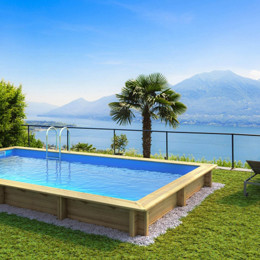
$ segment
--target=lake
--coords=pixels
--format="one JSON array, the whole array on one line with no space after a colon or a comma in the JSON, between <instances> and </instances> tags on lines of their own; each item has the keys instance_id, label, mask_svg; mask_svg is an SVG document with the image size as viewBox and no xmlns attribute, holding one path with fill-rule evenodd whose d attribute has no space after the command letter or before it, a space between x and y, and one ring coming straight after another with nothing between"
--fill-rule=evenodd
<instances>
[{"instance_id":1,"label":"lake","mask_svg":"<svg viewBox=\"0 0 260 260\"><path fill-rule=\"evenodd\" d=\"M214 158L231 159L231 136L215 135L185 134L173 133L169 133L168 139L169 143L168 146L169 154L190 156L193 156L197 159L206 158L204 159L211 160ZM142 136L141 132L128 132L123 130L123 128L132 129L141 129L141 122L135 122L130 125L124 126L120 126L112 121L106 121L82 119L70 118L54 118L32 117L27 120L37 120L58 121L84 127L111 128L120 128L121 130L116 132L117 135L122 133L126 134L129 142L127 148L128 149L134 148L140 153L142 153ZM230 133L260 134L260 128L254 128L222 126L198 125L180 125L176 130L168 127L158 121L159 122L153 122L153 130L183 131L196 132ZM98 149L105 149L110 148L112 141L113 131L97 130L81 130L71 129L71 144L82 142L91 144ZM260 137L256 137L234 136L234 156L236 161L240 160L243 162L248 159L253 160L260 160ZM166 138L165 133L152 133L152 154L159 153L166 154ZM46 131L36 132L36 138L38 138L45 142L46 136ZM54 144L55 140L54 132L50 132L49 143ZM62 140L62 144L66 144L66 131L64 131L64 136Z\"/></svg>"}]
</instances>

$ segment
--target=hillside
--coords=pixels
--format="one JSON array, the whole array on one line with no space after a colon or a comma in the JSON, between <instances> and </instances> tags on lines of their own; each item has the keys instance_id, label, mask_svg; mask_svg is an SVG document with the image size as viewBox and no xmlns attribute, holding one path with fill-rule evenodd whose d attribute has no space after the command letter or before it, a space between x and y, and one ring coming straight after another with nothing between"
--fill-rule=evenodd
<instances>
[{"instance_id":1,"label":"hillside","mask_svg":"<svg viewBox=\"0 0 260 260\"><path fill-rule=\"evenodd\" d=\"M188 108L187 112L182 117L183 120L209 123L228 124L243 124L248 125L248 123L253 124L260 124L260 109L259 105L260 91L260 83L258 80L254 80L240 76L230 71L214 71L209 73L204 73L196 75L173 86L174 90L182 95L182 102L186 104Z\"/></svg>"}]
</instances>

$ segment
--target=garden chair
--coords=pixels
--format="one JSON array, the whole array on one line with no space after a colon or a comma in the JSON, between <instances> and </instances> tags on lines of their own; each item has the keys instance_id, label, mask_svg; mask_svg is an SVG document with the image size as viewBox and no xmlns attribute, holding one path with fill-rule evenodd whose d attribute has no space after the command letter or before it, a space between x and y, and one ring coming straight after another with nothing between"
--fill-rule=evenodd
<instances>
[{"instance_id":1,"label":"garden chair","mask_svg":"<svg viewBox=\"0 0 260 260\"><path fill-rule=\"evenodd\" d=\"M244 180L244 195L247 196L248 196L248 194L246 190L247 184L257 185L260 186L260 182L251 182L252 178L253 178L258 174L260 174L260 161L253 161L247 160L247 162L253 171L254 175L253 173L245 182Z\"/></svg>"}]
</instances>

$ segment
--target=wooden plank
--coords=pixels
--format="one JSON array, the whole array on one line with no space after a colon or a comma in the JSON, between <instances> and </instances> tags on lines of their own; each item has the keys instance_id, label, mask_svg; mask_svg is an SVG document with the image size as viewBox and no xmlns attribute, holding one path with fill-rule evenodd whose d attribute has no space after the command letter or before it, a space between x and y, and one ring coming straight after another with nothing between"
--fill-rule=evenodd
<instances>
[{"instance_id":1,"label":"wooden plank","mask_svg":"<svg viewBox=\"0 0 260 260\"><path fill-rule=\"evenodd\" d=\"M114 207L99 204L89 203L85 203L85 202L68 199L67 202L67 214L70 215L78 216L82 218L95 220L100 221L98 222L100 225L100 222L109 223L115 224L122 225L128 228L129 224L129 211L125 209Z\"/></svg>"},{"instance_id":2,"label":"wooden plank","mask_svg":"<svg viewBox=\"0 0 260 260\"><path fill-rule=\"evenodd\" d=\"M187 185L185 189L186 191L186 199L190 198L193 194L200 190L204 185L204 176L201 176L201 177L194 181L188 185Z\"/></svg>"},{"instance_id":3,"label":"wooden plank","mask_svg":"<svg viewBox=\"0 0 260 260\"><path fill-rule=\"evenodd\" d=\"M35 197L30 198L20 197L19 198L11 196L6 196L5 201L6 204L8 204L12 202L16 202L16 204L19 204L21 208L23 204L30 205L31 207L31 209L42 208L48 208L50 212L55 212L55 216L56 214L57 206L56 201L53 201L53 203L51 203L44 201L40 201L34 198Z\"/></svg>"},{"instance_id":4,"label":"wooden plank","mask_svg":"<svg viewBox=\"0 0 260 260\"><path fill-rule=\"evenodd\" d=\"M6 199L8 199L20 201L26 201L34 203L46 203L47 205L49 204L53 204L56 202L55 197L56 196L46 195L48 196L43 196L40 194L36 192L30 191L20 192L22 191L12 189L11 191L8 187L5 187L5 195Z\"/></svg>"},{"instance_id":5,"label":"wooden plank","mask_svg":"<svg viewBox=\"0 0 260 260\"><path fill-rule=\"evenodd\" d=\"M212 187L212 172L211 171L209 172L208 173L204 175L204 186L208 187Z\"/></svg>"},{"instance_id":6,"label":"wooden plank","mask_svg":"<svg viewBox=\"0 0 260 260\"><path fill-rule=\"evenodd\" d=\"M0 186L0 204L4 204L5 202L5 187L4 186Z\"/></svg>"},{"instance_id":7,"label":"wooden plank","mask_svg":"<svg viewBox=\"0 0 260 260\"><path fill-rule=\"evenodd\" d=\"M186 191L184 187L183 190L182 188L179 192L178 190L177 197L177 205L183 207L181 206L186 206Z\"/></svg>"},{"instance_id":8,"label":"wooden plank","mask_svg":"<svg viewBox=\"0 0 260 260\"><path fill-rule=\"evenodd\" d=\"M191 183L192 183L209 172L209 170L215 167L215 165L211 165L211 167L206 166L202 166L185 175L170 183L150 194L143 198L138 201L146 210L148 210L168 197L173 194L185 187Z\"/></svg>"},{"instance_id":9,"label":"wooden plank","mask_svg":"<svg viewBox=\"0 0 260 260\"><path fill-rule=\"evenodd\" d=\"M149 212L148 211L144 213L144 234L142 235L147 236L149 235Z\"/></svg>"},{"instance_id":10,"label":"wooden plank","mask_svg":"<svg viewBox=\"0 0 260 260\"><path fill-rule=\"evenodd\" d=\"M107 205L105 205L93 202L88 202L79 200L71 199L67 199L68 201L68 210L74 210L78 212L79 211L82 209L86 209L89 211L97 211L99 215L100 214L104 213L103 211L119 214L128 214L128 210L119 207Z\"/></svg>"},{"instance_id":11,"label":"wooden plank","mask_svg":"<svg viewBox=\"0 0 260 260\"><path fill-rule=\"evenodd\" d=\"M66 218L67 216L67 212L66 199L62 197L58 197L57 200L57 216L59 220L62 220Z\"/></svg>"},{"instance_id":12,"label":"wooden plank","mask_svg":"<svg viewBox=\"0 0 260 260\"><path fill-rule=\"evenodd\" d=\"M95 211L97 210L92 211L89 207L84 208L83 206L81 210L72 210L72 209L68 207L67 210L67 215L71 215L78 216L82 218L97 220L100 222L101 221L105 223L109 223L108 222L120 225L123 225L127 227L129 226L128 214L121 214L117 212L112 213L108 211L103 210Z\"/></svg>"},{"instance_id":13,"label":"wooden plank","mask_svg":"<svg viewBox=\"0 0 260 260\"><path fill-rule=\"evenodd\" d=\"M26 190L22 190L14 188L6 187L5 190L5 195L11 198L18 199L23 198L25 197L29 199L33 197L33 199L37 199L39 201L43 201L51 203L55 203L54 202L56 198L57 197L49 194L40 193L32 191Z\"/></svg>"},{"instance_id":14,"label":"wooden plank","mask_svg":"<svg viewBox=\"0 0 260 260\"><path fill-rule=\"evenodd\" d=\"M68 198L72 198L82 200L99 203L101 204L115 206L113 207L118 207L122 208L139 210L144 211L144 209L141 204L138 203L138 202L121 199L109 197L81 192L74 191L70 190L66 190L50 187L38 185L13 181L2 179L0 179L0 185L5 186L16 188L24 190L28 190L44 194L48 194Z\"/></svg>"},{"instance_id":15,"label":"wooden plank","mask_svg":"<svg viewBox=\"0 0 260 260\"><path fill-rule=\"evenodd\" d=\"M136 231L136 235L146 236L149 235L149 212L137 212L136 215L136 226L137 230Z\"/></svg>"},{"instance_id":16,"label":"wooden plank","mask_svg":"<svg viewBox=\"0 0 260 260\"><path fill-rule=\"evenodd\" d=\"M117 223L113 223L100 220L96 219L89 218L80 216L79 215L75 215L68 213L67 216L68 218L77 220L88 223L93 224L99 225L107 227L113 228L127 232L129 231L129 229L128 225L120 225Z\"/></svg>"},{"instance_id":17,"label":"wooden plank","mask_svg":"<svg viewBox=\"0 0 260 260\"><path fill-rule=\"evenodd\" d=\"M136 236L136 212L134 210L130 210L129 213L129 235L132 237Z\"/></svg>"},{"instance_id":18,"label":"wooden plank","mask_svg":"<svg viewBox=\"0 0 260 260\"><path fill-rule=\"evenodd\" d=\"M56 200L55 196L47 195L45 194L43 195L39 193L31 191L18 189L7 187L5 187L5 203L10 205L28 209L35 210L42 212L50 213L51 214L56 215Z\"/></svg>"},{"instance_id":19,"label":"wooden plank","mask_svg":"<svg viewBox=\"0 0 260 260\"><path fill-rule=\"evenodd\" d=\"M18 190L12 188L6 187L5 190L5 197L6 201L10 200L12 201L16 201L21 203L25 202L24 203L40 205L54 209L56 209L56 197L51 195L42 194L35 192L26 190L22 191L18 189Z\"/></svg>"},{"instance_id":20,"label":"wooden plank","mask_svg":"<svg viewBox=\"0 0 260 260\"><path fill-rule=\"evenodd\" d=\"M176 193L172 195L171 196L160 203L156 205L152 208L149 211L149 225L150 225L155 222L175 207L176 207L177 203L177 195Z\"/></svg>"},{"instance_id":21,"label":"wooden plank","mask_svg":"<svg viewBox=\"0 0 260 260\"><path fill-rule=\"evenodd\" d=\"M38 205L29 203L22 203L15 201L8 200L7 202L6 200L6 204L17 207L29 209L45 213L50 213L48 214L56 215L57 213L56 209L54 210L49 207L43 207L42 205Z\"/></svg>"},{"instance_id":22,"label":"wooden plank","mask_svg":"<svg viewBox=\"0 0 260 260\"><path fill-rule=\"evenodd\" d=\"M96 203L94 202L75 199L68 199L68 203L70 210L76 209L77 211L83 208L91 208L91 210L104 210L113 212L117 211L116 212L128 213L128 210L126 209L115 206L102 204ZM102 213L101 211L100 213Z\"/></svg>"},{"instance_id":23,"label":"wooden plank","mask_svg":"<svg viewBox=\"0 0 260 260\"><path fill-rule=\"evenodd\" d=\"M144 233L144 224L143 226L144 220L144 213L142 212L136 212L136 235L143 235Z\"/></svg>"}]
</instances>

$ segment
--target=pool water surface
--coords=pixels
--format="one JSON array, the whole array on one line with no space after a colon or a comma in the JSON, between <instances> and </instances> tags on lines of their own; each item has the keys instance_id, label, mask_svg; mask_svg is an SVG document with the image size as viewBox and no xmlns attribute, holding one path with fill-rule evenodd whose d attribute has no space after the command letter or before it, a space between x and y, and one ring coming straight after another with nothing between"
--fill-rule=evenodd
<instances>
[{"instance_id":1,"label":"pool water surface","mask_svg":"<svg viewBox=\"0 0 260 260\"><path fill-rule=\"evenodd\" d=\"M91 156L87 163L60 160L54 160L39 158L27 157L31 154L26 154L26 157L16 155L13 153L9 156L3 156L0 159L0 179L3 179L52 187L57 188L82 192L123 199L136 201L182 176L186 173L186 171L175 169L174 164L168 169L161 168L163 172L158 171L157 164L146 166L144 171L138 167L134 167L135 164L129 166L126 159L124 167L121 162L120 167L103 165L98 162L98 164L91 164ZM156 167L156 171L152 170ZM106 163L104 159L104 164Z\"/></svg>"}]
</instances>

